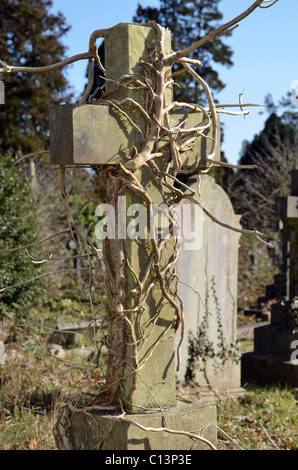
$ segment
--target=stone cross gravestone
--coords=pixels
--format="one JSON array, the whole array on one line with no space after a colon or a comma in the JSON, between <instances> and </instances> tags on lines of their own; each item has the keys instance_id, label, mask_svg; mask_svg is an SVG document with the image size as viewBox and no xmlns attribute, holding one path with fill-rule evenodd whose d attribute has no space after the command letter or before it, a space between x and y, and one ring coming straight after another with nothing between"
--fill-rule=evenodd
<instances>
[{"instance_id":1,"label":"stone cross gravestone","mask_svg":"<svg viewBox=\"0 0 298 470\"><path fill-rule=\"evenodd\" d=\"M187 238L182 241L176 268L180 279L179 292L184 302L185 312L185 335L181 351L182 365L177 375L182 385L187 383L190 379L199 385L200 396L206 400L218 396L235 396L244 391L240 386L240 357L237 345L237 299L238 257L240 233L232 231L217 224L204 215L200 207L190 203L189 217L192 211L196 211L197 227L192 227L198 237L196 243L192 246ZM196 198L215 216L223 222L231 226L241 229L240 216L235 215L230 199L223 189L208 175L202 175L200 183L200 196L197 189L197 178L189 181L190 187L197 191ZM187 222L184 216L183 223Z\"/></svg>"},{"instance_id":2,"label":"stone cross gravestone","mask_svg":"<svg viewBox=\"0 0 298 470\"><path fill-rule=\"evenodd\" d=\"M252 380L261 383L276 383L287 384L293 387L298 387L298 363L297 359L298 339L298 305L297 301L298 293L298 169L291 171L291 194L287 197L277 197L276 202L276 214L282 220L283 272L286 277L286 286L284 299L272 304L270 324L254 330L254 352L242 355L242 381Z\"/></svg>"},{"instance_id":3,"label":"stone cross gravestone","mask_svg":"<svg viewBox=\"0 0 298 470\"><path fill-rule=\"evenodd\" d=\"M212 442L216 443L216 409L211 405L176 403L175 358L175 325L177 321L177 306L172 302L174 273L166 268L173 263L174 245L171 236L165 243L159 261L150 254L149 246L155 246L149 232L142 241L123 236L116 230L112 238L105 238L103 245L107 267L106 285L108 297L108 370L105 386L97 398L97 404L123 406L127 413L133 413L133 419L141 425L158 428L163 426L183 430L205 429L202 434ZM51 163L61 165L109 165L109 172L104 173L107 183L107 201L113 208L117 223L125 230L121 224L122 216L130 225L129 210L133 204L141 204L149 210L144 202L148 196L154 204L159 205L170 200L171 192L162 189L145 166L136 171L135 176L140 183L137 192L131 191L119 177L119 163L125 164L141 147L147 124L141 112L136 108L129 107L124 110L138 126L131 125L114 106L99 106L93 103L84 106L70 105L53 107L50 114L51 136ZM75 449L94 449L99 447L104 450L131 449L190 449L192 441L189 437L172 434L148 432L128 423L117 421L105 412L102 416L97 412L92 415L92 422L82 413L70 412L67 418L68 438L68 447ZM140 61L145 60L156 39L156 29L130 24L121 24L107 31L105 38L105 51L106 93L114 87L114 81L126 75L143 76ZM198 138L192 148L181 156L184 166L192 166L199 156L207 155L211 139ZM147 98L143 91L121 87L111 96L117 101L132 97L143 106ZM199 113L183 113L172 113L173 123L192 128L203 120ZM59 421L54 428L58 448L65 446L65 429ZM139 305L134 294L139 285L146 294ZM162 276L157 276L153 269L157 260L162 268ZM162 157L157 163L161 170L166 168L168 160ZM170 32L166 31L166 50L170 51ZM161 148L170 142L166 139L156 144ZM200 442L195 448L209 448L206 444ZM172 100L172 90L169 86L168 100Z\"/></svg>"}]
</instances>

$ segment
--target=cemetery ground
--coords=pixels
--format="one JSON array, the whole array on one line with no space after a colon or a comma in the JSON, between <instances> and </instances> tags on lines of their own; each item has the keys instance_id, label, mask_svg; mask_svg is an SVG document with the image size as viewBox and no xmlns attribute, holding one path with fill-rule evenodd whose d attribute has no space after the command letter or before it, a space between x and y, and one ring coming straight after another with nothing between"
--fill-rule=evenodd
<instances>
[{"instance_id":1,"label":"cemetery ground","mask_svg":"<svg viewBox=\"0 0 298 470\"><path fill-rule=\"evenodd\" d=\"M1 369L0 380L0 450L56 450L52 429L57 418L58 407L69 394L83 390L95 393L102 378L99 370L87 366L92 354L92 346L87 334L75 334L75 344L65 347L48 348L53 326L63 322L72 322L77 319L88 320L88 302L83 298L81 289L73 284L69 284L54 290L42 309L32 309L29 316L27 311L25 322L29 325L2 329L6 349L5 364ZM297 419L297 390L292 390L288 387L272 386L259 387L252 384L243 384L246 389L246 396L217 403L218 425L218 450L237 450L237 446L226 436L228 435L245 450L298 450ZM241 340L242 352L253 351L253 343L251 339ZM8 326L16 321L7 317L2 318L1 326ZM239 316L239 323L243 325L243 317ZM36 324L30 325L32 319L36 319ZM43 326L38 325L41 321Z\"/></svg>"}]
</instances>

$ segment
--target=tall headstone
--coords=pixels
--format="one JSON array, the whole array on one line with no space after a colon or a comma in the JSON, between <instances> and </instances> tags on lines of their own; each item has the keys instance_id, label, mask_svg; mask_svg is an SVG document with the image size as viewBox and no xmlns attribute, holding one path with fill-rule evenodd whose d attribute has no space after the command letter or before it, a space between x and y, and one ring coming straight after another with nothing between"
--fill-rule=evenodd
<instances>
[{"instance_id":1,"label":"tall headstone","mask_svg":"<svg viewBox=\"0 0 298 470\"><path fill-rule=\"evenodd\" d=\"M276 383L287 384L294 387L298 387L298 363L297 359L298 339L298 169L291 171L291 195L287 197L277 197L276 202L276 213L281 222L283 260L281 269L286 281L286 288L282 289L284 297L271 306L271 319L270 324L256 329L254 333L254 352L242 355L242 381L252 381L260 383ZM281 290L276 288L277 292Z\"/></svg>"},{"instance_id":2,"label":"tall headstone","mask_svg":"<svg viewBox=\"0 0 298 470\"><path fill-rule=\"evenodd\" d=\"M240 233L221 226L211 220L199 207L189 204L192 209L183 212L182 243L177 264L177 273L179 277L179 292L184 302L185 318L185 326L184 339L181 350L181 367L178 373L178 378L182 385L186 383L191 378L199 385L202 399L217 396L235 395L243 392L240 386L240 359L237 343L237 298L238 256ZM196 198L218 219L226 224L241 229L240 216L235 214L230 199L223 189L208 175L202 175L199 187L196 178L190 183L190 187L196 191ZM193 222L192 232L198 238L191 243L190 228L190 216Z\"/></svg>"},{"instance_id":3,"label":"tall headstone","mask_svg":"<svg viewBox=\"0 0 298 470\"><path fill-rule=\"evenodd\" d=\"M106 269L106 285L108 297L108 371L104 388L90 404L95 403L108 407L101 414L95 411L91 420L81 412L72 412L68 408L55 427L55 436L59 449L66 445L74 449L94 449L99 447L103 450L134 449L189 449L193 441L185 436L162 433L155 438L155 434L107 415L110 406L116 407L119 414L122 405L128 415L140 426L162 428L167 422L168 427L182 430L204 428L206 437L212 442L216 442L216 408L197 404L182 405L176 402L175 357L174 337L177 312L173 303L162 294L161 287L172 296L174 274L165 268L174 255L172 239L165 241L160 261L163 271L162 280L157 275L154 264L158 262L152 247L151 234L147 233L143 241L120 235L116 228L114 237L103 240L103 247L108 265ZM124 214L128 225L132 222L127 211L134 204L139 204L149 210L140 194L130 190L118 176L119 163L126 163L141 146L140 131L145 135L147 122L140 111L132 106L124 110L139 127L127 125L127 119L111 106L90 105L83 106L67 105L63 107L54 107L51 111L51 163L64 165L97 164L113 165L105 175L107 183L107 201L113 208L117 221L121 221ZM156 39L156 29L137 25L121 24L110 29L105 37L105 65L107 78L115 81L124 76L133 75L144 79L144 73L139 62L146 59ZM145 166L133 173L140 184L140 192L144 191L155 205L167 202L172 194L165 189L162 193L158 183ZM142 106L146 100L145 93L139 89L121 87L111 97L119 101L131 97ZM198 139L191 153L186 151L184 165L194 165L197 153L201 154L210 139ZM202 118L196 112L187 116L183 113L174 116L181 126L191 127ZM139 286L146 294L139 306L136 291ZM157 162L161 170L165 170L167 163L165 158ZM170 51L170 34L166 32L166 49ZM196 448L209 448L205 443L200 443ZM106 92L110 90L111 82L107 82ZM167 99L173 99L169 90ZM165 145L170 142L163 142L159 145Z\"/></svg>"}]
</instances>

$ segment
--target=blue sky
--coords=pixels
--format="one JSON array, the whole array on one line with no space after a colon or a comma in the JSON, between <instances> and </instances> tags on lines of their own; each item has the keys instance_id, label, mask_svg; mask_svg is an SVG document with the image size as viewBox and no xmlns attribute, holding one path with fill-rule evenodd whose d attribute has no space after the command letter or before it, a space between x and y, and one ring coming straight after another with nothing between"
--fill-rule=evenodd
<instances>
[{"instance_id":1,"label":"blue sky","mask_svg":"<svg viewBox=\"0 0 298 470\"><path fill-rule=\"evenodd\" d=\"M264 9L258 9L249 17L242 21L231 37L224 39L234 52L233 58L234 66L230 68L216 67L220 72L220 76L226 85L225 89L217 96L220 103L238 103L240 93L244 91L243 102L263 104L267 93L271 93L277 103L288 92L294 91L291 86L295 80L298 84L298 0L280 0L272 8ZM72 29L64 38L64 42L68 49L68 56L88 51L88 43L90 34L97 29L112 27L120 22L131 22L139 1L131 0L87 0L83 2L76 0L53 0L53 11L61 11ZM250 113L245 119L241 116L222 116L222 120L225 124L225 141L222 145L229 163L237 163L243 140L251 140L263 127L266 114L260 115L260 108L250 108ZM87 64L85 60L67 67L67 73L70 83L74 88L77 96L81 96L86 80L85 76ZM251 5L254 0L220 0L220 10L224 16L223 22L229 21ZM144 0L139 2L143 6L159 6L159 0Z\"/></svg>"}]
</instances>

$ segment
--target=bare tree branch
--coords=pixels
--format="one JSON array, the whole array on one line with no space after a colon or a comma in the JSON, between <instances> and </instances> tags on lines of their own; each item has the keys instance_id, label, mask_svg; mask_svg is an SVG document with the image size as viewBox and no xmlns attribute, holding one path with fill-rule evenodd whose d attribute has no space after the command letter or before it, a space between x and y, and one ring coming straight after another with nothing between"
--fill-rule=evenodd
<instances>
[{"instance_id":1,"label":"bare tree branch","mask_svg":"<svg viewBox=\"0 0 298 470\"><path fill-rule=\"evenodd\" d=\"M14 252L24 249L28 248L44 243L44 242L54 238L61 235L65 233L68 233L72 230L68 229L63 231L62 231L54 235L49 236L42 240L26 245L6 250L0 251L0 255L3 254Z\"/></svg>"},{"instance_id":2,"label":"bare tree branch","mask_svg":"<svg viewBox=\"0 0 298 470\"><path fill-rule=\"evenodd\" d=\"M247 17L257 8L261 6L264 2L264 0L257 0L245 11L232 20L216 29L203 38L198 41L190 46L182 50L169 54L165 57L165 61L170 61L168 60L174 61L179 60L184 57L187 56L195 50L199 48L208 42L212 41L217 37L225 33L232 28L238 23Z\"/></svg>"}]
</instances>

